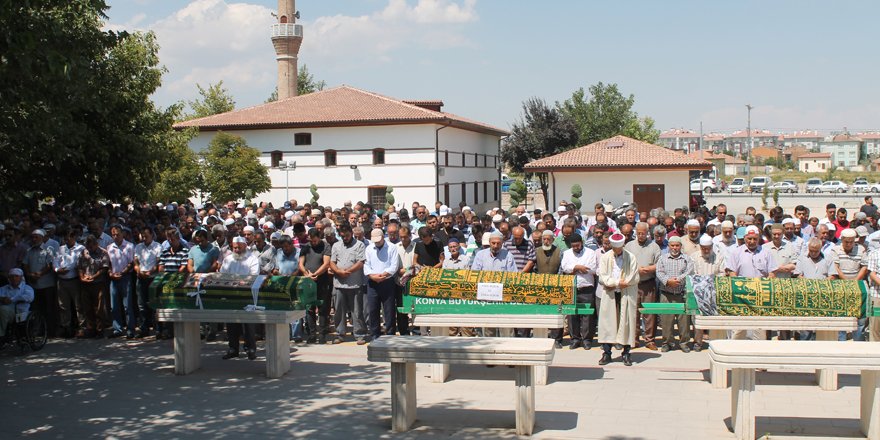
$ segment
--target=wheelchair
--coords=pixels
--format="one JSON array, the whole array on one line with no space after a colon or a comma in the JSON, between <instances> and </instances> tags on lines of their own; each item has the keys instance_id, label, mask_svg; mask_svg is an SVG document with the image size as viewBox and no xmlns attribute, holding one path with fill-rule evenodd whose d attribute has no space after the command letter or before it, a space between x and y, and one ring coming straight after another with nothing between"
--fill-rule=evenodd
<instances>
[{"instance_id":1,"label":"wheelchair","mask_svg":"<svg viewBox=\"0 0 880 440\"><path fill-rule=\"evenodd\" d=\"M34 310L26 311L18 311L19 306L27 303L21 302L15 302L15 317L13 322L9 323L5 336L0 339L0 349L10 346L17 347L21 354L29 350L34 352L43 348L48 340L48 331L46 321L42 314Z\"/></svg>"}]
</instances>

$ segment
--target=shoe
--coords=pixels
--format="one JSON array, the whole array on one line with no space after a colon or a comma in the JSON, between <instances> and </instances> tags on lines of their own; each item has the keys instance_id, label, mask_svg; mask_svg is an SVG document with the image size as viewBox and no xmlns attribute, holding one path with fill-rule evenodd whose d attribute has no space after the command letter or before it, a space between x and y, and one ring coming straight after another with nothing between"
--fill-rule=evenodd
<instances>
[{"instance_id":1,"label":"shoe","mask_svg":"<svg viewBox=\"0 0 880 440\"><path fill-rule=\"evenodd\" d=\"M693 349L696 352L701 352L702 350L702 344L696 344L695 342Z\"/></svg>"},{"instance_id":2,"label":"shoe","mask_svg":"<svg viewBox=\"0 0 880 440\"><path fill-rule=\"evenodd\" d=\"M126 333L126 339L130 340L135 338L136 337L135 333L130 331Z\"/></svg>"},{"instance_id":3,"label":"shoe","mask_svg":"<svg viewBox=\"0 0 880 440\"><path fill-rule=\"evenodd\" d=\"M107 331L107 337L110 338L116 338L121 337L125 334L122 331L118 330Z\"/></svg>"},{"instance_id":4,"label":"shoe","mask_svg":"<svg viewBox=\"0 0 880 440\"><path fill-rule=\"evenodd\" d=\"M83 339L87 337L86 334L87 333L83 330L80 330L76 333L75 338L79 339Z\"/></svg>"},{"instance_id":5,"label":"shoe","mask_svg":"<svg viewBox=\"0 0 880 440\"><path fill-rule=\"evenodd\" d=\"M554 344L554 348L556 349L560 349L562 348L562 344L558 341L557 340Z\"/></svg>"},{"instance_id":6,"label":"shoe","mask_svg":"<svg viewBox=\"0 0 880 440\"><path fill-rule=\"evenodd\" d=\"M313 336L308 338L307 337L306 342L308 344L315 344L317 340L317 338Z\"/></svg>"},{"instance_id":7,"label":"shoe","mask_svg":"<svg viewBox=\"0 0 880 440\"><path fill-rule=\"evenodd\" d=\"M645 347L646 348L653 351L657 351L658 349L655 343L654 342L650 342L646 344Z\"/></svg>"},{"instance_id":8,"label":"shoe","mask_svg":"<svg viewBox=\"0 0 880 440\"><path fill-rule=\"evenodd\" d=\"M622 350L622 348L623 348L621 344L614 344L614 349L617 350Z\"/></svg>"},{"instance_id":9,"label":"shoe","mask_svg":"<svg viewBox=\"0 0 880 440\"><path fill-rule=\"evenodd\" d=\"M356 345L364 345L368 342L364 339L358 339L356 343L358 344Z\"/></svg>"},{"instance_id":10,"label":"shoe","mask_svg":"<svg viewBox=\"0 0 880 440\"><path fill-rule=\"evenodd\" d=\"M665 344L661 346L660 351L665 353L666 352L670 351L671 347L667 344Z\"/></svg>"},{"instance_id":11,"label":"shoe","mask_svg":"<svg viewBox=\"0 0 880 440\"><path fill-rule=\"evenodd\" d=\"M622 355L623 364L626 366L632 366L631 356L629 353Z\"/></svg>"},{"instance_id":12,"label":"shoe","mask_svg":"<svg viewBox=\"0 0 880 440\"><path fill-rule=\"evenodd\" d=\"M606 365L611 362L611 357L610 353L605 352L602 356L598 363L601 367L602 366Z\"/></svg>"},{"instance_id":13,"label":"shoe","mask_svg":"<svg viewBox=\"0 0 880 440\"><path fill-rule=\"evenodd\" d=\"M582 345L585 350L590 350L592 347L592 342L588 340L587 340L583 342Z\"/></svg>"},{"instance_id":14,"label":"shoe","mask_svg":"<svg viewBox=\"0 0 880 440\"><path fill-rule=\"evenodd\" d=\"M343 339L339 337L336 337L332 340L332 344L339 344L343 342Z\"/></svg>"},{"instance_id":15,"label":"shoe","mask_svg":"<svg viewBox=\"0 0 880 440\"><path fill-rule=\"evenodd\" d=\"M326 336L322 335L318 338L318 344L322 345L326 344Z\"/></svg>"},{"instance_id":16,"label":"shoe","mask_svg":"<svg viewBox=\"0 0 880 440\"><path fill-rule=\"evenodd\" d=\"M294 340L295 343L302 343L303 341L304 340L300 337L295 337Z\"/></svg>"},{"instance_id":17,"label":"shoe","mask_svg":"<svg viewBox=\"0 0 880 440\"><path fill-rule=\"evenodd\" d=\"M574 350L575 349L583 346L583 342L579 340L573 340L569 346L570 350Z\"/></svg>"},{"instance_id":18,"label":"shoe","mask_svg":"<svg viewBox=\"0 0 880 440\"><path fill-rule=\"evenodd\" d=\"M681 344L680 348L683 353L689 353L691 350L691 348L686 344Z\"/></svg>"},{"instance_id":19,"label":"shoe","mask_svg":"<svg viewBox=\"0 0 880 440\"><path fill-rule=\"evenodd\" d=\"M223 360L227 360L233 358L238 358L241 354L237 351L233 351L229 350L222 358Z\"/></svg>"},{"instance_id":20,"label":"shoe","mask_svg":"<svg viewBox=\"0 0 880 440\"><path fill-rule=\"evenodd\" d=\"M256 355L255 350L248 350L247 353L247 358L250 360L254 360L256 359Z\"/></svg>"}]
</instances>

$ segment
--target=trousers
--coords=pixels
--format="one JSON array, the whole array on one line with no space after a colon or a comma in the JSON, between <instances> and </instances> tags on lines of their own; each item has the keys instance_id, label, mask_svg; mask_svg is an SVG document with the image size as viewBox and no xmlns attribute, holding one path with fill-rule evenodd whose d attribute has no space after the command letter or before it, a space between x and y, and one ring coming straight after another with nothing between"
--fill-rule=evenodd
<instances>
[{"instance_id":1,"label":"trousers","mask_svg":"<svg viewBox=\"0 0 880 440\"><path fill-rule=\"evenodd\" d=\"M663 345L674 345L674 338L673 323L677 324L679 339L679 344L684 344L688 343L691 337L690 326L690 317L686 314L678 315L662 315L661 319L661 323L663 331ZM660 290L660 303L685 303L684 294L676 294L665 292Z\"/></svg>"},{"instance_id":2,"label":"trousers","mask_svg":"<svg viewBox=\"0 0 880 440\"><path fill-rule=\"evenodd\" d=\"M595 315L569 315L568 319L569 333L572 341L590 341L594 338L597 320ZM579 304L588 304L595 309L595 298L596 286L589 286L577 288L576 301Z\"/></svg>"}]
</instances>

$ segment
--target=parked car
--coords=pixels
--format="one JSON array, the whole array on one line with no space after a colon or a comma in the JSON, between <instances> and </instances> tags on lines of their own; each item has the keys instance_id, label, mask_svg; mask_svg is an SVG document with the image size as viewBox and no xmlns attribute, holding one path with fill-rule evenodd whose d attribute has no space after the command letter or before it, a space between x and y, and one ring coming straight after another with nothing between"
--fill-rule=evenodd
<instances>
[{"instance_id":1,"label":"parked car","mask_svg":"<svg viewBox=\"0 0 880 440\"><path fill-rule=\"evenodd\" d=\"M852 189L853 193L866 192L870 191L870 185L866 179L856 179L852 185Z\"/></svg>"},{"instance_id":2,"label":"parked car","mask_svg":"<svg viewBox=\"0 0 880 440\"><path fill-rule=\"evenodd\" d=\"M771 193L778 190L781 193L797 193L799 190L797 185L792 182L788 181L778 182L773 184L768 187L768 189Z\"/></svg>"},{"instance_id":3,"label":"parked car","mask_svg":"<svg viewBox=\"0 0 880 440\"><path fill-rule=\"evenodd\" d=\"M846 184L841 181L834 180L836 181L827 181L818 187L815 192L822 193L843 193L848 192L849 188Z\"/></svg>"},{"instance_id":4,"label":"parked car","mask_svg":"<svg viewBox=\"0 0 880 440\"><path fill-rule=\"evenodd\" d=\"M743 193L745 190L746 182L744 178L734 178L728 186L728 193Z\"/></svg>"},{"instance_id":5,"label":"parked car","mask_svg":"<svg viewBox=\"0 0 880 440\"><path fill-rule=\"evenodd\" d=\"M818 178L811 178L807 180L805 190L806 193L811 193L816 192L817 188L824 182L820 179Z\"/></svg>"},{"instance_id":6,"label":"parked car","mask_svg":"<svg viewBox=\"0 0 880 440\"><path fill-rule=\"evenodd\" d=\"M769 187L772 183L772 179L767 176L757 176L752 178L749 184L749 188L751 192L762 192L765 187Z\"/></svg>"},{"instance_id":7,"label":"parked car","mask_svg":"<svg viewBox=\"0 0 880 440\"><path fill-rule=\"evenodd\" d=\"M718 192L719 190L715 180L706 178L698 178L690 181L690 191L702 191L708 193Z\"/></svg>"}]
</instances>

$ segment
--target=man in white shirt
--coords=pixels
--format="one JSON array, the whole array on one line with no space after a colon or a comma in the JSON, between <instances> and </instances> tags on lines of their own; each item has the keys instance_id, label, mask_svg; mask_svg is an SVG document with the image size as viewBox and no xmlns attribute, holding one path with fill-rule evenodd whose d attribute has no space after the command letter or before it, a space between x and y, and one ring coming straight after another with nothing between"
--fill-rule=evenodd
<instances>
[{"instance_id":1,"label":"man in white shirt","mask_svg":"<svg viewBox=\"0 0 880 440\"><path fill-rule=\"evenodd\" d=\"M65 244L60 247L55 257L53 266L58 276L58 299L60 315L60 325L62 334L66 337L74 337L80 322L84 322L85 316L80 303L80 283L77 268L79 258L85 248L76 241L77 233L71 229L65 235Z\"/></svg>"},{"instance_id":2,"label":"man in white shirt","mask_svg":"<svg viewBox=\"0 0 880 440\"><path fill-rule=\"evenodd\" d=\"M123 328L126 324L126 314L128 318L126 336L129 340L135 337L135 332L137 311L135 303L132 299L131 276L133 270L134 254L134 245L124 239L123 232L121 226L112 226L111 231L112 243L106 248L110 261L110 289L111 311L113 331L112 336L118 337L123 335Z\"/></svg>"},{"instance_id":3,"label":"man in white shirt","mask_svg":"<svg viewBox=\"0 0 880 440\"><path fill-rule=\"evenodd\" d=\"M370 243L365 252L364 274L368 277L367 288L367 302L368 324L371 337L374 341L382 335L394 335L396 331L395 284L394 279L399 267L399 258L397 254L397 246L387 243L381 229L372 229ZM384 324L384 333L380 332L379 309L381 305Z\"/></svg>"},{"instance_id":4,"label":"man in white shirt","mask_svg":"<svg viewBox=\"0 0 880 440\"><path fill-rule=\"evenodd\" d=\"M232 253L225 258L218 273L257 276L260 271L260 264L258 256L248 250L247 240L243 237L238 236L233 239L232 246ZM255 324L226 323L229 349L222 359L239 358L239 340L244 332L245 348L249 360L254 360L256 356Z\"/></svg>"},{"instance_id":5,"label":"man in white shirt","mask_svg":"<svg viewBox=\"0 0 880 440\"><path fill-rule=\"evenodd\" d=\"M416 243L412 241L412 231L409 226L402 225L398 230L399 242L395 244L399 260L398 276L396 278L396 303L397 307L402 307L402 293L407 280L413 275L413 260ZM397 313L397 330L400 335L409 335L409 315L406 313Z\"/></svg>"},{"instance_id":6,"label":"man in white shirt","mask_svg":"<svg viewBox=\"0 0 880 440\"><path fill-rule=\"evenodd\" d=\"M570 241L572 247L563 253L560 269L561 273L575 275L576 281L576 303L581 304L588 304L595 307L595 294L596 290L595 281L596 268L598 263L596 253L583 245L583 238L578 234L572 234ZM571 341L570 350L582 347L586 350L590 350L595 330L595 323L592 315L572 315L568 317L569 330Z\"/></svg>"},{"instance_id":7,"label":"man in white shirt","mask_svg":"<svg viewBox=\"0 0 880 440\"><path fill-rule=\"evenodd\" d=\"M159 259L162 253L162 248L160 244L154 240L154 232L150 227L146 226L141 229L141 242L136 245L134 251L134 271L136 275L136 290L138 301L138 307L142 321L138 332L136 336L139 338L147 337L150 333L150 328L154 325L153 314L153 310L149 302L149 287L158 272L158 267Z\"/></svg>"}]
</instances>

